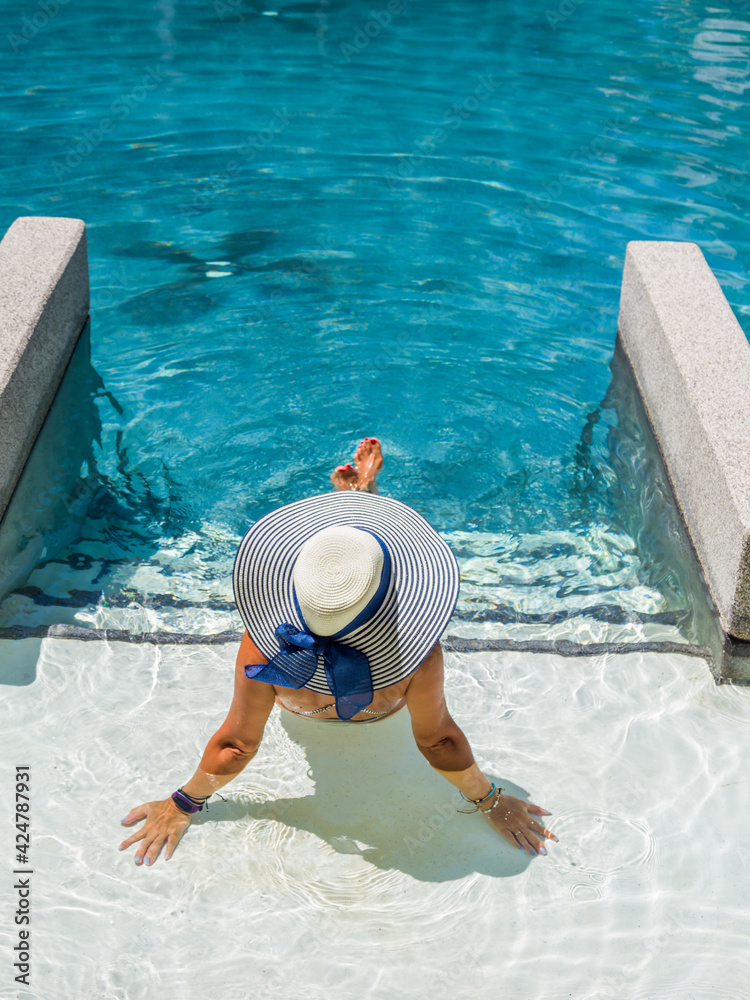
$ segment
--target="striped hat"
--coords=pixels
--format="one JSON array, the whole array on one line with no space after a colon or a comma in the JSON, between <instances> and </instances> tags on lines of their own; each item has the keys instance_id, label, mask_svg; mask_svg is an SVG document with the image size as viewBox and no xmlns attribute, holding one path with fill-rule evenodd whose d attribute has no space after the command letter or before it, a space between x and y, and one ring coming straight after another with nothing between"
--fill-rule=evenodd
<instances>
[{"instance_id":1,"label":"striped hat","mask_svg":"<svg viewBox=\"0 0 750 1000\"><path fill-rule=\"evenodd\" d=\"M273 683L335 696L338 716L348 719L372 702L372 692L399 682L419 666L440 637L454 610L459 590L459 569L448 544L417 512L399 501L360 491L338 491L301 500L272 511L254 524L243 537L235 558L233 576L235 601L248 633L269 664L245 666L247 676ZM350 529L362 530L361 546Z\"/></svg>"}]
</instances>

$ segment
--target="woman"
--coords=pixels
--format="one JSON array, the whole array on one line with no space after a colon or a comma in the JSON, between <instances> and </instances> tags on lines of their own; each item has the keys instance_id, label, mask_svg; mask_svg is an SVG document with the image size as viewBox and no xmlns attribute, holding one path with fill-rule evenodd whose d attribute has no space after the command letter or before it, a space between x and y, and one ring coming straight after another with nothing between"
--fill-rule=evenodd
<instances>
[{"instance_id":1,"label":"woman","mask_svg":"<svg viewBox=\"0 0 750 1000\"><path fill-rule=\"evenodd\" d=\"M271 512L251 527L238 547L233 577L236 602L246 628L236 662L233 700L224 723L209 742L194 776L168 799L140 804L122 821L125 827L146 820L143 826L120 844L120 851L138 842L135 864L153 865L163 847L168 860L194 816L214 793L244 769L257 753L273 704L295 714L334 724L377 722L407 706L417 747L432 767L458 789L469 804L467 811L480 811L508 842L532 855L545 854L544 839L558 839L534 817L548 815L548 811L504 793L478 769L466 737L449 714L443 693L443 658L439 640L453 612L458 595L459 569L448 546L420 515L402 503L377 496L376 480L384 459L377 439L360 442L353 465L339 466L330 478L337 491L290 504Z\"/></svg>"}]
</instances>

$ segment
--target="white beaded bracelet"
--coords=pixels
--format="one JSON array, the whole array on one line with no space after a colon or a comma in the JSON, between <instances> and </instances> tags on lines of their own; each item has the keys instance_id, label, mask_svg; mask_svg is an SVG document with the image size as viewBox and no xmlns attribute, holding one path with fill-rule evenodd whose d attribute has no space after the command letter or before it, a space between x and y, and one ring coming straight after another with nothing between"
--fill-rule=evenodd
<instances>
[{"instance_id":1,"label":"white beaded bracelet","mask_svg":"<svg viewBox=\"0 0 750 1000\"><path fill-rule=\"evenodd\" d=\"M493 803L489 809L485 810L480 810L484 815L488 815L490 813L495 809L504 790L503 788L497 788L497 794Z\"/></svg>"}]
</instances>

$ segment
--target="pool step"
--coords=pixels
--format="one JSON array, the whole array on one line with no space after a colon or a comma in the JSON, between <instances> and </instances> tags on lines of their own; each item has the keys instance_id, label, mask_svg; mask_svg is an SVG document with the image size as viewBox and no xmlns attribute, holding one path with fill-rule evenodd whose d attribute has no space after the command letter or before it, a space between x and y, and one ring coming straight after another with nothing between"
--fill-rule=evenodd
<instances>
[{"instance_id":1,"label":"pool step","mask_svg":"<svg viewBox=\"0 0 750 1000\"><path fill-rule=\"evenodd\" d=\"M595 527L583 534L559 531L525 535L466 532L444 533L461 565L461 594L448 632L462 638L592 642L663 641L688 642L689 612L669 607L664 595L640 581L640 563L631 538ZM0 603L0 629L15 626L31 629L53 624L144 633L217 634L242 631L242 623L234 604L232 588L233 555L240 540L220 527L207 525L201 533L188 533L176 539L165 538L140 560L125 552L115 555L101 525L102 536L84 538L36 568L25 583Z\"/></svg>"}]
</instances>

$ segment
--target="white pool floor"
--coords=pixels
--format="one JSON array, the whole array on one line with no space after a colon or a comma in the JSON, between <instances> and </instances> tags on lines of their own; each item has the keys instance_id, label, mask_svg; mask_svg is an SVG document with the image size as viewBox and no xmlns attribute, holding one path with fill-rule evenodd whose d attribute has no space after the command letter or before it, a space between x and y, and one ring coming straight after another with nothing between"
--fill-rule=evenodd
<instances>
[{"instance_id":1,"label":"white pool floor","mask_svg":"<svg viewBox=\"0 0 750 1000\"><path fill-rule=\"evenodd\" d=\"M750 792L746 766L750 747L750 689L715 684L706 664L695 657L648 653L574 659L526 653L446 653L448 703L484 769L511 790L553 811L548 823L559 839L546 857L531 859L507 846L479 816L455 813L455 792L425 762L413 744L406 712L374 725L336 727L273 713L260 754L189 829L173 858L150 869L133 865L133 850L117 852L124 833L119 821L136 803L165 796L189 777L230 702L236 646L177 646L29 639L0 642L2 693L0 743L6 782L1 797L5 897L12 893L13 766L30 765L32 778L31 989L13 983L11 949L18 939L8 904L0 929L4 952L1 996L49 1000L216 1000L380 998L575 1000L731 1000L750 997Z\"/></svg>"}]
</instances>

